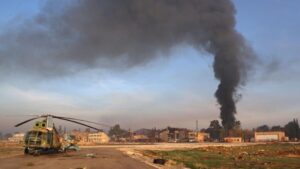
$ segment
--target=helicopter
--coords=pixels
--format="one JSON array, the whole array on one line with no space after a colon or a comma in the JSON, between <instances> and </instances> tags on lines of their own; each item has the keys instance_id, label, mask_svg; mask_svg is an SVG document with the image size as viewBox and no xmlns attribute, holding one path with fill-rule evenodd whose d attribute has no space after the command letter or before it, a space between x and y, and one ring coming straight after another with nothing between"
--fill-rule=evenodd
<instances>
[{"instance_id":1,"label":"helicopter","mask_svg":"<svg viewBox=\"0 0 300 169\"><path fill-rule=\"evenodd\" d=\"M63 140L63 138L58 132L53 122L53 119L57 119L66 121L74 123L93 129L97 131L102 131L102 130L92 126L83 123L83 122L96 124L97 125L105 125L99 123L83 120L74 118L57 116L48 114L46 115L40 115L29 119L15 125L15 127L18 127L24 124L37 119L44 118L40 121L36 121L34 124L32 129L28 131L24 137L24 154L28 154L37 155L51 153L65 152L66 150L66 140ZM75 142L74 140L69 140L69 144L70 146L70 142L73 146Z\"/></svg>"}]
</instances>

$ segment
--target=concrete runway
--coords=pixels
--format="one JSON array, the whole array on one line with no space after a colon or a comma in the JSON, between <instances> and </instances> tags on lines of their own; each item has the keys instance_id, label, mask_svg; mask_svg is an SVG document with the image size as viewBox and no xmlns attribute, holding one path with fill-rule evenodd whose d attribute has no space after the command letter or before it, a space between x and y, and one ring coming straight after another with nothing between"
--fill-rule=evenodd
<instances>
[{"instance_id":1,"label":"concrete runway","mask_svg":"<svg viewBox=\"0 0 300 169\"><path fill-rule=\"evenodd\" d=\"M154 169L154 168L144 163L131 158L115 148L109 147L106 148L102 147L100 148L86 148L81 150L77 152L70 152L58 154L42 155L38 156L24 155L18 155L10 157L0 159L0 169L18 169L22 168L35 169ZM94 154L96 157L87 157L87 154Z\"/></svg>"}]
</instances>

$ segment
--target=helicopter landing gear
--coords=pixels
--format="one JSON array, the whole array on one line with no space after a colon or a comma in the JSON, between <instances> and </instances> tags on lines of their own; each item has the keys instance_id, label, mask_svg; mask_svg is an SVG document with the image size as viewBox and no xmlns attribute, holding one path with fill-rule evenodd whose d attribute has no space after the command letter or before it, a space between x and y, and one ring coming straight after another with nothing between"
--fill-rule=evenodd
<instances>
[{"instance_id":1,"label":"helicopter landing gear","mask_svg":"<svg viewBox=\"0 0 300 169\"><path fill-rule=\"evenodd\" d=\"M33 153L34 156L39 156L41 153L41 151L39 150L35 150Z\"/></svg>"},{"instance_id":2,"label":"helicopter landing gear","mask_svg":"<svg viewBox=\"0 0 300 169\"><path fill-rule=\"evenodd\" d=\"M26 147L24 150L24 154L27 155L29 154L29 149Z\"/></svg>"}]
</instances>

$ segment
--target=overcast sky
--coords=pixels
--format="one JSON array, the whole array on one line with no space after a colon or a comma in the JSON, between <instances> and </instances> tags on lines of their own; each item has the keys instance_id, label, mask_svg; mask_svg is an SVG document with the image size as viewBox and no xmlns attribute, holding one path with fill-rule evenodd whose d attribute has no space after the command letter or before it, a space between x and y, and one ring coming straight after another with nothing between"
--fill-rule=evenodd
<instances>
[{"instance_id":1,"label":"overcast sky","mask_svg":"<svg viewBox=\"0 0 300 169\"><path fill-rule=\"evenodd\" d=\"M112 125L118 123L125 128L137 129L142 127L147 128L157 127L162 128L167 126L195 128L195 121L198 120L200 128L208 127L210 120L219 119L219 107L214 96L218 83L214 76L212 66L213 58L199 52L191 46L185 45L176 45L169 53L170 57L159 57L146 63L126 69L108 70L95 67L83 69L74 73L62 73L58 76L51 76L52 70L39 70L50 72L47 78L38 76L35 69L21 72L13 72L0 62L0 116L0 128L1 132L24 130L32 125L29 124L20 129L13 129L14 124L27 118L19 115L30 114L42 114L49 113L106 123ZM245 1L235 0L237 29L242 34L258 56L258 61L251 73L245 86L238 88L243 97L237 104L237 119L241 121L243 128L251 128L262 124L275 125L283 125L294 118L300 119L300 55L300 0L257 0ZM21 0L2 0L0 7L0 34L5 35L11 29L18 29L19 22L30 19L39 13L46 1L38 0L25 1ZM0 50L5 42L1 41ZM33 63L33 67L39 67ZM23 46L16 46L17 49Z\"/></svg>"}]
</instances>

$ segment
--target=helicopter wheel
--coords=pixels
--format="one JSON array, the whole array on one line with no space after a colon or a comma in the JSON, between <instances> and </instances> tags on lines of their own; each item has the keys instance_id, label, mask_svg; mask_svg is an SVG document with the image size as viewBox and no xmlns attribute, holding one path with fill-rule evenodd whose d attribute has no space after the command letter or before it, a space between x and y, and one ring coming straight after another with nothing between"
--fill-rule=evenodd
<instances>
[{"instance_id":1,"label":"helicopter wheel","mask_svg":"<svg viewBox=\"0 0 300 169\"><path fill-rule=\"evenodd\" d=\"M66 153L66 149L64 148L62 148L57 151L61 153Z\"/></svg>"},{"instance_id":2,"label":"helicopter wheel","mask_svg":"<svg viewBox=\"0 0 300 169\"><path fill-rule=\"evenodd\" d=\"M35 150L33 154L35 156L39 156L41 154L40 150Z\"/></svg>"}]
</instances>

